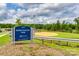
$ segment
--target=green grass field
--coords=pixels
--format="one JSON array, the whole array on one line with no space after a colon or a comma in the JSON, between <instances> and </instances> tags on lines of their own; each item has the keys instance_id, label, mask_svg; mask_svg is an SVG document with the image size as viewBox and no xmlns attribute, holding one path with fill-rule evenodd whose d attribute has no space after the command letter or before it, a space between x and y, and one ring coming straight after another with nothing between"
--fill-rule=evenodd
<instances>
[{"instance_id":1,"label":"green grass field","mask_svg":"<svg viewBox=\"0 0 79 59\"><path fill-rule=\"evenodd\" d=\"M79 39L79 34L74 33L62 32L55 32L57 31L53 32L44 30L42 31L41 30L38 32L36 32L37 36L39 35L42 36L47 36L45 35L50 36L62 38L70 38L75 39ZM44 33L40 34L42 33L41 32L46 32ZM46 33L47 33L47 34L46 35ZM54 36L54 34L55 34L55 35ZM56 34L57 34L57 35L56 36Z\"/></svg>"},{"instance_id":2,"label":"green grass field","mask_svg":"<svg viewBox=\"0 0 79 59\"><path fill-rule=\"evenodd\" d=\"M74 47L66 46L57 45L53 43L51 44L45 43L45 45L49 46L49 47L57 49L63 51L65 55L72 55L70 56L75 55L73 56L77 55L76 56L78 55L79 57L79 48Z\"/></svg>"},{"instance_id":3,"label":"green grass field","mask_svg":"<svg viewBox=\"0 0 79 59\"><path fill-rule=\"evenodd\" d=\"M8 33L9 32L0 32L0 36L1 35Z\"/></svg>"},{"instance_id":4,"label":"green grass field","mask_svg":"<svg viewBox=\"0 0 79 59\"><path fill-rule=\"evenodd\" d=\"M56 32L58 35L55 37L67 38L79 39L79 34L72 33L60 32Z\"/></svg>"},{"instance_id":5,"label":"green grass field","mask_svg":"<svg viewBox=\"0 0 79 59\"><path fill-rule=\"evenodd\" d=\"M10 39L9 35L5 35L5 36L0 37L0 46L4 45L10 42Z\"/></svg>"},{"instance_id":6,"label":"green grass field","mask_svg":"<svg viewBox=\"0 0 79 59\"><path fill-rule=\"evenodd\" d=\"M78 44L79 46L79 43L70 42L69 45L71 46L64 46L62 45L67 43L65 42L60 42L59 46L58 44L55 44L58 42L54 41L51 43L48 41L46 39L43 45L48 46L48 47L57 49L61 51L64 51L62 52L66 55L75 55L73 56L78 55L79 57L79 48L78 47L74 47ZM79 38L79 34L68 33L62 32L56 32L56 33L60 34L56 36L58 37L69 38ZM11 43L11 39L9 35L5 35L5 36L0 37L0 47L9 43ZM32 40L35 44L36 43L40 45L42 45L42 41L38 39L34 39ZM29 42L32 42L30 41L24 41L22 42L28 43L28 44L24 45L25 46L22 48L26 49L30 49L26 47L28 46Z\"/></svg>"},{"instance_id":7,"label":"green grass field","mask_svg":"<svg viewBox=\"0 0 79 59\"><path fill-rule=\"evenodd\" d=\"M54 48L58 49L64 52L66 56L67 55L79 55L79 48L67 46L63 46L54 44L55 43L50 44L46 43L46 45L51 47Z\"/></svg>"},{"instance_id":8,"label":"green grass field","mask_svg":"<svg viewBox=\"0 0 79 59\"><path fill-rule=\"evenodd\" d=\"M44 44L42 44L42 41L38 39L34 39L33 42L39 44L40 45L44 45L49 47L52 48L62 51L63 51L64 55L69 56L79 56L79 48L77 47L65 46L55 44L54 40L51 44L49 41L45 40ZM28 45L25 45L25 49L28 49L27 46ZM26 43L31 41L25 41ZM72 44L72 43L71 42L71 44ZM79 44L79 43L78 42L78 44Z\"/></svg>"}]
</instances>

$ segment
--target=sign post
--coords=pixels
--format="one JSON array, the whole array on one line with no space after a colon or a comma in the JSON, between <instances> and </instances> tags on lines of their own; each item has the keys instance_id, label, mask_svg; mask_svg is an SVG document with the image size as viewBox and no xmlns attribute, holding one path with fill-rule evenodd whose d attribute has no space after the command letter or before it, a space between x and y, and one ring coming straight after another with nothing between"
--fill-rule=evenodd
<instances>
[{"instance_id":1,"label":"sign post","mask_svg":"<svg viewBox=\"0 0 79 59\"><path fill-rule=\"evenodd\" d=\"M15 40L16 41L29 40L31 40L33 37L33 32L31 27L25 26L16 26L18 27L14 27L12 30L12 36L14 44L15 44Z\"/></svg>"}]
</instances>

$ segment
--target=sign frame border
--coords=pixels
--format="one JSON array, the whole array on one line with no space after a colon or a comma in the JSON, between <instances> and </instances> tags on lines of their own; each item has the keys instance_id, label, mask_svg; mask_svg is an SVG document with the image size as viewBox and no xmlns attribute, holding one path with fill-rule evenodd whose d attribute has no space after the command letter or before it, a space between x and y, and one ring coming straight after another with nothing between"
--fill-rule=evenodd
<instances>
[{"instance_id":1,"label":"sign frame border","mask_svg":"<svg viewBox=\"0 0 79 59\"><path fill-rule=\"evenodd\" d=\"M11 32L12 36L12 39L14 45L16 43L15 38L15 28L14 26L11 30L12 34ZM33 35L33 29L34 28L30 27L31 32L30 33L31 37L30 35L31 38L29 39L32 40L34 36ZM26 26L24 27L28 27L30 26ZM18 27L18 26L17 25L17 27Z\"/></svg>"}]
</instances>

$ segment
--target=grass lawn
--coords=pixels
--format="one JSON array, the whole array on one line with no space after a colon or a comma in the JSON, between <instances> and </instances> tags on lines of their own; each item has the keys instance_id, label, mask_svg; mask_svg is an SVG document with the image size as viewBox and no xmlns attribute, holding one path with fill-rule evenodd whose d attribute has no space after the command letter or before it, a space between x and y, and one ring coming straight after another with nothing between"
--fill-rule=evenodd
<instances>
[{"instance_id":1,"label":"grass lawn","mask_svg":"<svg viewBox=\"0 0 79 59\"><path fill-rule=\"evenodd\" d=\"M60 51L64 53L65 56L79 56L79 48L77 47L64 46L58 45L53 42L54 43L49 43L49 41L45 40L44 44L42 44L42 41L38 39L34 39L33 42L34 43L36 43L42 46L44 45L48 47L53 48ZM25 44L27 45L24 45L24 49L29 50L28 45L29 44ZM23 41L27 43L28 43L29 42L30 43L32 41ZM37 47L36 50L38 49ZM79 44L79 43L78 42L78 44ZM39 48L40 48L40 47L39 46Z\"/></svg>"},{"instance_id":2,"label":"grass lawn","mask_svg":"<svg viewBox=\"0 0 79 59\"><path fill-rule=\"evenodd\" d=\"M78 55L79 57L79 48L75 47L65 46L58 45L54 43L50 43L47 41L45 41L44 44L45 45L51 48L54 48L58 50L63 51L64 54L67 55L75 55L73 56ZM40 44L41 42L42 44L41 40L35 40L32 42L36 42ZM78 44L79 44L79 43L78 42Z\"/></svg>"},{"instance_id":3,"label":"grass lawn","mask_svg":"<svg viewBox=\"0 0 79 59\"><path fill-rule=\"evenodd\" d=\"M10 42L10 39L9 35L5 35L5 36L0 37L0 46L4 45Z\"/></svg>"},{"instance_id":4,"label":"grass lawn","mask_svg":"<svg viewBox=\"0 0 79 59\"><path fill-rule=\"evenodd\" d=\"M3 35L4 34L8 32L0 32L0 35Z\"/></svg>"},{"instance_id":5,"label":"grass lawn","mask_svg":"<svg viewBox=\"0 0 79 59\"><path fill-rule=\"evenodd\" d=\"M54 41L51 43L49 43L46 39L44 43L45 44L42 44L42 41L38 39L34 39L31 41L22 41L25 43L29 43L24 45L23 49L25 50L26 48L26 50L30 48L27 47L30 42L34 41L32 42L36 43L40 45L43 45L50 47L51 48L52 48L62 51L64 51L62 52L66 55L75 55L73 56L78 55L79 57L79 48L77 47L63 46L55 44ZM56 32L56 33L60 34L56 36L58 37L69 38L79 38L79 34L67 33L63 32L65 33L61 32ZM5 35L5 36L0 37L0 46L8 44L10 41L11 43L11 39L9 35ZM75 42L71 43L72 45L79 44L79 43L73 43ZM39 46L39 48L40 48L40 47Z\"/></svg>"},{"instance_id":6,"label":"grass lawn","mask_svg":"<svg viewBox=\"0 0 79 59\"><path fill-rule=\"evenodd\" d=\"M40 36L49 37L47 36L51 37L49 36L53 37L57 37L64 38L68 38L79 39L79 34L73 33L61 32L50 32L47 31L43 32L37 32L36 31L35 36Z\"/></svg>"},{"instance_id":7,"label":"grass lawn","mask_svg":"<svg viewBox=\"0 0 79 59\"><path fill-rule=\"evenodd\" d=\"M65 55L75 55L73 56L78 55L79 57L79 48L75 47L63 46L57 45L53 43L51 44L45 43L45 45L49 46L49 47L57 49L63 51Z\"/></svg>"},{"instance_id":8,"label":"grass lawn","mask_svg":"<svg viewBox=\"0 0 79 59\"><path fill-rule=\"evenodd\" d=\"M56 32L58 35L54 37L66 38L68 38L79 39L79 34L72 33L62 32Z\"/></svg>"}]
</instances>

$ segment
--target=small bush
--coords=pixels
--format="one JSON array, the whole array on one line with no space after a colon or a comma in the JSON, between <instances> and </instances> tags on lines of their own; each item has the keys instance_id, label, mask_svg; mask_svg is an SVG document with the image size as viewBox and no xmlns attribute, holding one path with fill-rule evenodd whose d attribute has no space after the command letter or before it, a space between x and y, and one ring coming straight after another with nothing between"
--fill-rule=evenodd
<instances>
[{"instance_id":1,"label":"small bush","mask_svg":"<svg viewBox=\"0 0 79 59\"><path fill-rule=\"evenodd\" d=\"M5 31L11 31L11 29L5 29Z\"/></svg>"},{"instance_id":2,"label":"small bush","mask_svg":"<svg viewBox=\"0 0 79 59\"><path fill-rule=\"evenodd\" d=\"M0 30L1 33L3 31L1 30Z\"/></svg>"}]
</instances>

